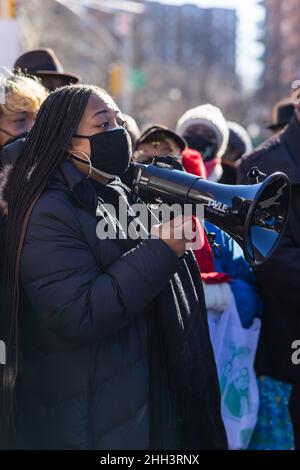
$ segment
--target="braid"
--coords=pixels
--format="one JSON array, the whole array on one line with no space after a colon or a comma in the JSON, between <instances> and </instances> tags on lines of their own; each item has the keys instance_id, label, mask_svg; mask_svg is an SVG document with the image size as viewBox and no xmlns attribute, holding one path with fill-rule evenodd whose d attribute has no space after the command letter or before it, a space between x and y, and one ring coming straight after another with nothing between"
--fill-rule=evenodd
<instances>
[{"instance_id":1,"label":"braid","mask_svg":"<svg viewBox=\"0 0 300 470\"><path fill-rule=\"evenodd\" d=\"M28 220L31 212L37 200L45 189L47 182L66 154L67 149L78 126L91 94L99 91L96 87L79 85L61 87L50 94L41 107L33 127L27 138L22 152L15 165L9 182L8 193L8 214L7 235L4 254L4 270L3 303L4 307L1 317L1 335L6 342L7 354L7 364L1 369L0 384L2 390L0 414L0 430L3 443L0 439L0 447L6 447L13 422L15 403L15 388L18 371L19 357L18 348L19 288L19 267L22 248Z\"/></svg>"}]
</instances>

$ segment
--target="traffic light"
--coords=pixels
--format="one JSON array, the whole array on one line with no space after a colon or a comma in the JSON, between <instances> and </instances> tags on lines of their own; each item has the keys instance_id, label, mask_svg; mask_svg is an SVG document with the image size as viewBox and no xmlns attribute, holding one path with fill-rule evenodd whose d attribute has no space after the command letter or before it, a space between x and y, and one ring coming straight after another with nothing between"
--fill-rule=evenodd
<instances>
[{"instance_id":1,"label":"traffic light","mask_svg":"<svg viewBox=\"0 0 300 470\"><path fill-rule=\"evenodd\" d=\"M133 68L131 71L131 84L134 91L138 91L144 88L147 84L147 78L145 74L142 69L137 68Z\"/></svg>"},{"instance_id":2,"label":"traffic light","mask_svg":"<svg viewBox=\"0 0 300 470\"><path fill-rule=\"evenodd\" d=\"M15 18L16 16L15 0L0 0L0 18Z\"/></svg>"},{"instance_id":3,"label":"traffic light","mask_svg":"<svg viewBox=\"0 0 300 470\"><path fill-rule=\"evenodd\" d=\"M121 64L115 63L110 66L108 74L108 88L111 95L115 97L119 97L121 95L122 89L122 68Z\"/></svg>"},{"instance_id":4,"label":"traffic light","mask_svg":"<svg viewBox=\"0 0 300 470\"><path fill-rule=\"evenodd\" d=\"M10 12L11 18L15 18L16 16L15 0L10 0Z\"/></svg>"}]
</instances>

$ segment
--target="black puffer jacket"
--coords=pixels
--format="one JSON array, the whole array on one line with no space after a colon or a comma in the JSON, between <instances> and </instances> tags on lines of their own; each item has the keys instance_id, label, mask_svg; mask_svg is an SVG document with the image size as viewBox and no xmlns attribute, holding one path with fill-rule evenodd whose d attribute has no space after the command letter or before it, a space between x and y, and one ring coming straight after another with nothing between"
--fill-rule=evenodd
<instances>
[{"instance_id":1,"label":"black puffer jacket","mask_svg":"<svg viewBox=\"0 0 300 470\"><path fill-rule=\"evenodd\" d=\"M69 161L64 161L35 206L30 217L21 262L21 279L23 304L21 325L22 337L22 363L17 392L17 448L42 449L149 449L149 365L146 308L168 284L180 263L175 254L161 239L147 239L124 255L114 240L98 240L96 233L96 210L100 203L90 182ZM203 444L209 448L226 448L226 440L220 416L220 406L215 366L209 342L204 311L200 309L199 300L187 299L189 307L203 317L205 336L199 338L199 345L203 350L203 370L210 371L201 379L205 387L203 407ZM166 441L171 448L175 444L171 436Z\"/></svg>"}]
</instances>

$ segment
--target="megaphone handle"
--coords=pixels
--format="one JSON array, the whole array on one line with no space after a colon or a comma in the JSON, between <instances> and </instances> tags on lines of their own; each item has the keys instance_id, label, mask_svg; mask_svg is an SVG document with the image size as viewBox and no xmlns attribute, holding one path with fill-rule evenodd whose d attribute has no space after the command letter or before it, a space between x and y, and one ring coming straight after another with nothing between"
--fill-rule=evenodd
<instances>
[{"instance_id":1,"label":"megaphone handle","mask_svg":"<svg viewBox=\"0 0 300 470\"><path fill-rule=\"evenodd\" d=\"M221 248L221 245L215 244L212 247L212 251L214 258L219 259L221 259L223 255Z\"/></svg>"},{"instance_id":2,"label":"megaphone handle","mask_svg":"<svg viewBox=\"0 0 300 470\"><path fill-rule=\"evenodd\" d=\"M218 259L222 257L222 253L220 249L219 248L220 246L215 242L216 236L217 235L213 232L208 232L208 231L204 226L205 234L212 249L212 253L214 257Z\"/></svg>"},{"instance_id":3,"label":"megaphone handle","mask_svg":"<svg viewBox=\"0 0 300 470\"><path fill-rule=\"evenodd\" d=\"M248 181L250 185L257 184L261 182L266 178L266 174L260 171L258 167L256 166L255 166L251 168L251 169L247 174Z\"/></svg>"},{"instance_id":4,"label":"megaphone handle","mask_svg":"<svg viewBox=\"0 0 300 470\"><path fill-rule=\"evenodd\" d=\"M205 232L205 233L208 240L211 246L215 245L216 234L213 232L208 232L208 231L205 226L204 228Z\"/></svg>"},{"instance_id":5,"label":"megaphone handle","mask_svg":"<svg viewBox=\"0 0 300 470\"><path fill-rule=\"evenodd\" d=\"M210 245L212 249L212 253L214 257L214 258L219 259L223 256L222 249L223 246L229 241L231 237L229 235L228 238L224 242L220 244L215 242L216 238L216 234L213 232L208 232L208 231L204 226L205 233Z\"/></svg>"}]
</instances>

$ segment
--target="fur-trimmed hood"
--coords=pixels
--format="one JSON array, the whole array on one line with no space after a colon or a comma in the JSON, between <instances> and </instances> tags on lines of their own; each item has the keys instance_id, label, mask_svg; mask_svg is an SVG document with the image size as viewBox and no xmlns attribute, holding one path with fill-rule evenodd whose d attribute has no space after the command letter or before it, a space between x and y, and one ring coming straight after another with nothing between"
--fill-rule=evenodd
<instances>
[{"instance_id":1,"label":"fur-trimmed hood","mask_svg":"<svg viewBox=\"0 0 300 470\"><path fill-rule=\"evenodd\" d=\"M7 192L9 180L10 177L12 172L13 166L12 164L7 164L1 169L0 174L0 215L8 216L8 196Z\"/></svg>"}]
</instances>

